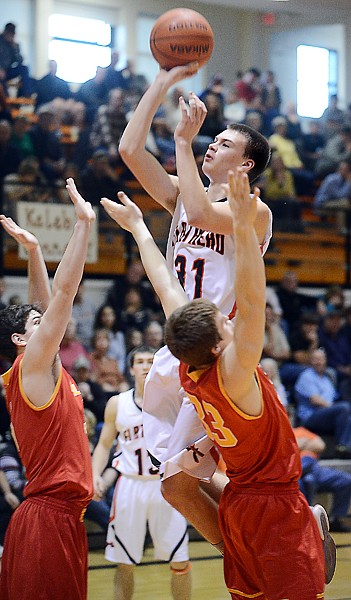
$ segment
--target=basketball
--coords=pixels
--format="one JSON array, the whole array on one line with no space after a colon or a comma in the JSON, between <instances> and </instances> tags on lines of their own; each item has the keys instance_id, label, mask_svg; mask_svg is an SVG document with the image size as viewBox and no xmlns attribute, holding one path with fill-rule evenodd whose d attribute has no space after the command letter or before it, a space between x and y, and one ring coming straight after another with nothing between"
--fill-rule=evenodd
<instances>
[{"instance_id":1,"label":"basketball","mask_svg":"<svg viewBox=\"0 0 351 600\"><path fill-rule=\"evenodd\" d=\"M187 64L193 61L198 61L201 66L205 64L211 56L214 45L214 35L211 27L207 20L199 13L193 10L185 8L176 8L165 13L158 18L150 34L150 48L153 55L156 60L162 68L168 70L173 67Z\"/></svg>"}]
</instances>

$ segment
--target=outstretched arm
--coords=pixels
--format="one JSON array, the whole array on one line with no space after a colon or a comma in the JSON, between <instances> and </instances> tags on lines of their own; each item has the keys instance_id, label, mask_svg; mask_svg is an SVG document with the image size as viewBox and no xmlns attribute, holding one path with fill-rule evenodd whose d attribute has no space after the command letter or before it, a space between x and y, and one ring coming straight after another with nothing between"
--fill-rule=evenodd
<instances>
[{"instance_id":1,"label":"outstretched arm","mask_svg":"<svg viewBox=\"0 0 351 600\"><path fill-rule=\"evenodd\" d=\"M90 203L86 202L78 192L74 183L73 179L68 179L66 188L75 207L76 215L76 222L73 232L62 259L55 273L52 289L52 297L39 325L28 340L22 363L23 384L27 395L38 406L42 406L50 397L56 382L52 372L52 366L68 322L71 317L73 300L77 292L82 277L88 246L91 223L95 220L95 214ZM43 384L38 391L38 376Z\"/></svg>"},{"instance_id":2,"label":"outstretched arm","mask_svg":"<svg viewBox=\"0 0 351 600\"><path fill-rule=\"evenodd\" d=\"M250 188L247 174L238 169L229 175L229 183L226 189L233 217L236 265L235 282L235 295L237 307L237 313L234 323L233 342L228 345L221 356L221 365L224 385L228 394L235 402L238 397L243 396L253 384L253 375L262 352L264 337L265 313L265 288L266 284L264 263L260 251L254 226L257 210L257 197L260 189L256 188L254 197L250 197Z\"/></svg>"},{"instance_id":3,"label":"outstretched arm","mask_svg":"<svg viewBox=\"0 0 351 600\"><path fill-rule=\"evenodd\" d=\"M199 68L197 62L174 68L169 71L160 70L155 79L151 84L141 99L122 136L119 146L119 152L123 160L144 188L154 199L171 213L173 213L177 197L179 192L177 178L169 175L154 156L145 148L147 136L156 112L171 87L176 83L195 74Z\"/></svg>"},{"instance_id":4,"label":"outstretched arm","mask_svg":"<svg viewBox=\"0 0 351 600\"><path fill-rule=\"evenodd\" d=\"M38 240L32 233L22 228L9 217L0 214L0 220L1 224L7 233L16 240L17 243L26 249L28 256L28 302L31 304L39 304L43 312L47 309L50 300L51 294L48 275L46 267Z\"/></svg>"},{"instance_id":5,"label":"outstretched arm","mask_svg":"<svg viewBox=\"0 0 351 600\"><path fill-rule=\"evenodd\" d=\"M117 203L105 198L100 201L106 211L110 216L114 220L124 229L131 232L138 246L141 258L147 275L162 304L166 319L177 308L189 302L186 295L177 278L170 270L163 256L155 243L153 238L144 221L143 216L140 210L128 197L124 192L119 192L118 197L122 204Z\"/></svg>"}]
</instances>

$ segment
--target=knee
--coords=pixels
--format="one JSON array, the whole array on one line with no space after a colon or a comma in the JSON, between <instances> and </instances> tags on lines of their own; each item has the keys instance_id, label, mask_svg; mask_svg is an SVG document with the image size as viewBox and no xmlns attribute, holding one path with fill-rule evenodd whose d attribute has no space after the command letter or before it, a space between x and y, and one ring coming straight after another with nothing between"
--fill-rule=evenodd
<instances>
[{"instance_id":1,"label":"knee","mask_svg":"<svg viewBox=\"0 0 351 600\"><path fill-rule=\"evenodd\" d=\"M182 472L181 472L162 481L161 488L161 492L165 500L175 508L179 510L183 505L184 502L189 503L196 494L196 488L199 488L199 480L196 479Z\"/></svg>"},{"instance_id":2,"label":"knee","mask_svg":"<svg viewBox=\"0 0 351 600\"><path fill-rule=\"evenodd\" d=\"M173 562L175 561L170 562L170 567L172 574L176 575L178 576L187 574L190 570L191 568L191 564L189 560L185 561L179 562Z\"/></svg>"}]
</instances>

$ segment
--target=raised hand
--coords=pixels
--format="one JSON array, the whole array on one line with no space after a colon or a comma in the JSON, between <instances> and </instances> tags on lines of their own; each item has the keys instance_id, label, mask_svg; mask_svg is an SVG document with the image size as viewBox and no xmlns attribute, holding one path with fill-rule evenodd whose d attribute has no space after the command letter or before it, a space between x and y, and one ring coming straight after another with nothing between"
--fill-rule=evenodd
<instances>
[{"instance_id":1,"label":"raised hand","mask_svg":"<svg viewBox=\"0 0 351 600\"><path fill-rule=\"evenodd\" d=\"M134 232L138 224L144 223L142 213L138 206L133 202L130 199L124 192L120 191L117 195L122 204L119 204L106 198L102 198L100 201L105 210L113 220L119 224L122 228L132 233Z\"/></svg>"},{"instance_id":2,"label":"raised hand","mask_svg":"<svg viewBox=\"0 0 351 600\"><path fill-rule=\"evenodd\" d=\"M92 207L90 202L86 202L80 194L77 189L74 180L70 178L66 180L66 188L73 204L74 204L77 218L77 220L82 220L91 223L95 221L96 217L95 213Z\"/></svg>"},{"instance_id":3,"label":"raised hand","mask_svg":"<svg viewBox=\"0 0 351 600\"><path fill-rule=\"evenodd\" d=\"M237 226L241 224L246 225L250 223L253 224L256 218L257 212L257 202L259 197L260 191L258 187L254 187L254 194L250 195L250 186L247 173L239 166L235 171L228 171L228 183L222 186L224 192L229 202L233 216L234 224Z\"/></svg>"},{"instance_id":4,"label":"raised hand","mask_svg":"<svg viewBox=\"0 0 351 600\"><path fill-rule=\"evenodd\" d=\"M207 115L207 109L204 103L193 92L189 92L189 108L187 105L184 98L180 95L179 101L182 117L175 130L174 135L175 140L179 139L183 139L188 142L191 142L198 133Z\"/></svg>"},{"instance_id":5,"label":"raised hand","mask_svg":"<svg viewBox=\"0 0 351 600\"><path fill-rule=\"evenodd\" d=\"M22 246L28 251L29 251L38 247L39 243L36 237L30 232L22 228L11 218L4 215L0 215L0 221L2 226L7 233L16 240L17 243Z\"/></svg>"}]
</instances>

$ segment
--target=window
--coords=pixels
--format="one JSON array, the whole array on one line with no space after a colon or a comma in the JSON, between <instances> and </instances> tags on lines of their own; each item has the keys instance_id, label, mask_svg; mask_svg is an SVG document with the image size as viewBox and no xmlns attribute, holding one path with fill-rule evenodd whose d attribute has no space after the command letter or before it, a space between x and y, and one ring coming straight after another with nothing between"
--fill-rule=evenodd
<instances>
[{"instance_id":1,"label":"window","mask_svg":"<svg viewBox=\"0 0 351 600\"><path fill-rule=\"evenodd\" d=\"M52 39L49 43L49 59L55 60L58 65L57 76L69 82L76 83L82 83L95 76L97 66L107 67L111 60L112 36L112 29L110 25L101 20L77 17L60 14L52 14L49 20L49 34Z\"/></svg>"},{"instance_id":2,"label":"window","mask_svg":"<svg viewBox=\"0 0 351 600\"><path fill-rule=\"evenodd\" d=\"M337 93L338 56L336 51L314 46L301 45L297 47L297 110L299 117L320 118L329 103L329 96Z\"/></svg>"}]
</instances>

